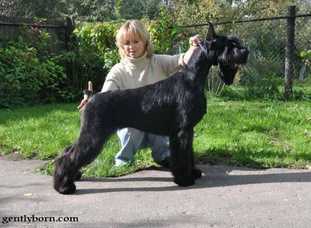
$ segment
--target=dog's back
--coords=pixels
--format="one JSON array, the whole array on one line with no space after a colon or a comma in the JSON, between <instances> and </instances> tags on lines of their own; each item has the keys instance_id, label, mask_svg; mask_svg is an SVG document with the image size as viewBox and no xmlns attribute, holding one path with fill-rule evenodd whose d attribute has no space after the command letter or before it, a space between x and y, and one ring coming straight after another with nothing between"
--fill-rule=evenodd
<instances>
[{"instance_id":1,"label":"dog's back","mask_svg":"<svg viewBox=\"0 0 311 228\"><path fill-rule=\"evenodd\" d=\"M184 77L184 72L180 71L166 79L144 87L133 89L110 91L103 93L99 93L95 94L85 108L84 115L84 119L95 121L100 123L107 128L118 128L131 127L156 134L169 135L171 130L170 126L172 125L176 115L177 107L184 97L185 92L183 87L185 78Z\"/></svg>"}]
</instances>

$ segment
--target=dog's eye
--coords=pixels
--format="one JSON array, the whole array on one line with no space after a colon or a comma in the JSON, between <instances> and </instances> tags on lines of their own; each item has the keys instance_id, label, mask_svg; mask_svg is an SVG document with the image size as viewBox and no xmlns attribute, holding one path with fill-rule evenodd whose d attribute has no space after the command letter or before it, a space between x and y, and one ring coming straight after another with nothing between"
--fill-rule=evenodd
<instances>
[{"instance_id":1,"label":"dog's eye","mask_svg":"<svg viewBox=\"0 0 311 228\"><path fill-rule=\"evenodd\" d=\"M237 48L239 48L241 46L239 42L233 41L231 43L232 47Z\"/></svg>"},{"instance_id":2,"label":"dog's eye","mask_svg":"<svg viewBox=\"0 0 311 228\"><path fill-rule=\"evenodd\" d=\"M231 41L232 45L236 46L238 43L236 40L232 39Z\"/></svg>"},{"instance_id":3,"label":"dog's eye","mask_svg":"<svg viewBox=\"0 0 311 228\"><path fill-rule=\"evenodd\" d=\"M239 40L237 38L233 37L229 38L228 40L230 44L229 45L233 47L240 47L241 46Z\"/></svg>"}]
</instances>

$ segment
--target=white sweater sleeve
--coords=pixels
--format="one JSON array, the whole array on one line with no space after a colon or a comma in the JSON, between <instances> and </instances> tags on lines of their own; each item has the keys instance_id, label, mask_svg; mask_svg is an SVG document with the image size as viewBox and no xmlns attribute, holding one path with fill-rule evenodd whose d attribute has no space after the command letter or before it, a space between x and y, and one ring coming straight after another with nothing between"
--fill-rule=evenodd
<instances>
[{"instance_id":1,"label":"white sweater sleeve","mask_svg":"<svg viewBox=\"0 0 311 228\"><path fill-rule=\"evenodd\" d=\"M178 54L180 55L154 55L154 58L157 63L164 71L168 76L173 73L177 71L179 68L179 67L183 65L183 54Z\"/></svg>"},{"instance_id":2,"label":"white sweater sleeve","mask_svg":"<svg viewBox=\"0 0 311 228\"><path fill-rule=\"evenodd\" d=\"M101 92L105 92L110 91L117 90L121 89L121 81L120 72L118 71L116 66L114 66L107 75L101 91Z\"/></svg>"}]
</instances>

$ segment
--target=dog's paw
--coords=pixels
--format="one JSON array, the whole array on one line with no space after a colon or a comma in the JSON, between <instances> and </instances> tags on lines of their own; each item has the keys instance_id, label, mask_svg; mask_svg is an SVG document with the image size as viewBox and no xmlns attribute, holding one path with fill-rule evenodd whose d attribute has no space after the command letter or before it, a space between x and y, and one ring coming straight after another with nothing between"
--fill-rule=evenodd
<instances>
[{"instance_id":1,"label":"dog's paw","mask_svg":"<svg viewBox=\"0 0 311 228\"><path fill-rule=\"evenodd\" d=\"M195 184L195 181L193 177L186 177L180 178L182 177L176 178L175 176L174 181L178 186L185 187L191 186Z\"/></svg>"},{"instance_id":2,"label":"dog's paw","mask_svg":"<svg viewBox=\"0 0 311 228\"><path fill-rule=\"evenodd\" d=\"M194 179L198 179L202 177L202 171L199 169L195 168L192 170L192 174Z\"/></svg>"},{"instance_id":3,"label":"dog's paw","mask_svg":"<svg viewBox=\"0 0 311 228\"><path fill-rule=\"evenodd\" d=\"M74 183L73 183L63 186L58 187L60 188L55 188L56 191L62 194L72 194L76 192L76 187Z\"/></svg>"}]
</instances>

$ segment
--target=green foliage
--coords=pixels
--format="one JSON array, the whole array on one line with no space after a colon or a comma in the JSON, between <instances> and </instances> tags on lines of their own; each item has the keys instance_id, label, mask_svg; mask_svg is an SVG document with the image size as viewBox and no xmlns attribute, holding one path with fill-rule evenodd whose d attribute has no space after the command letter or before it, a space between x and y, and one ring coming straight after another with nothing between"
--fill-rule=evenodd
<instances>
[{"instance_id":1,"label":"green foliage","mask_svg":"<svg viewBox=\"0 0 311 228\"><path fill-rule=\"evenodd\" d=\"M78 47L83 56L90 52L94 53L100 58L101 58L105 69L109 69L119 60L117 54L115 42L115 38L117 30L121 24L119 23L111 23L104 22L100 23L84 23L75 29L74 33L78 40Z\"/></svg>"},{"instance_id":2,"label":"green foliage","mask_svg":"<svg viewBox=\"0 0 311 228\"><path fill-rule=\"evenodd\" d=\"M305 50L300 52L300 57L307 65L311 65L311 50Z\"/></svg>"},{"instance_id":3,"label":"green foliage","mask_svg":"<svg viewBox=\"0 0 311 228\"><path fill-rule=\"evenodd\" d=\"M284 69L284 51L286 32L285 24L279 21L275 22L270 22L270 21L255 25L251 23L240 25L229 26L232 28L224 28L225 32L223 33L232 34L238 34L237 36L241 38L246 44L250 51L247 64L243 66L239 74L239 81L242 86L245 86L247 93L244 95L248 98L252 98L277 99L281 97L280 87L282 84L282 77Z\"/></svg>"},{"instance_id":4,"label":"green foliage","mask_svg":"<svg viewBox=\"0 0 311 228\"><path fill-rule=\"evenodd\" d=\"M131 19L137 19L142 18L144 9L144 5L142 1L140 0L117 0L116 3L116 14L118 18Z\"/></svg>"},{"instance_id":5,"label":"green foliage","mask_svg":"<svg viewBox=\"0 0 311 228\"><path fill-rule=\"evenodd\" d=\"M74 0L68 0L64 1L64 7L62 10L68 15L80 18L84 18L88 20L95 21L103 21L108 20L115 19L115 13L113 7L113 0L82 0L78 1Z\"/></svg>"},{"instance_id":6,"label":"green foliage","mask_svg":"<svg viewBox=\"0 0 311 228\"><path fill-rule=\"evenodd\" d=\"M160 4L161 0L147 0L143 2L145 3L144 7L144 16L148 18L149 19L157 19L159 15L160 11Z\"/></svg>"},{"instance_id":7,"label":"green foliage","mask_svg":"<svg viewBox=\"0 0 311 228\"><path fill-rule=\"evenodd\" d=\"M203 0L196 0L192 1L186 0L176 0L175 10L170 13L174 15L174 17L176 22L181 25L187 25L192 24L205 23L213 18L215 18L219 14L221 10L224 11L226 7L219 7L217 3L217 1Z\"/></svg>"},{"instance_id":8,"label":"green foliage","mask_svg":"<svg viewBox=\"0 0 311 228\"><path fill-rule=\"evenodd\" d=\"M47 1L35 0L31 1L25 0L12 0L1 2L0 14L10 16L16 16L30 18L54 18L68 16L76 18L79 20L96 21L107 21L117 19L140 19L144 17L151 19L155 19L158 15L159 11L159 7L161 4L161 0L79 0L81 1L73 0L45 0Z\"/></svg>"},{"instance_id":9,"label":"green foliage","mask_svg":"<svg viewBox=\"0 0 311 228\"><path fill-rule=\"evenodd\" d=\"M65 79L66 75L65 75L62 67L56 64L50 59L44 60L40 60L36 49L21 42L9 44L9 46L0 50L0 103L2 106L6 106L14 104L33 103L41 101L51 101L59 100L62 96L60 85L61 81Z\"/></svg>"},{"instance_id":10,"label":"green foliage","mask_svg":"<svg viewBox=\"0 0 311 228\"><path fill-rule=\"evenodd\" d=\"M54 18L66 16L70 16L82 18L85 18L89 20L110 20L115 18L113 6L113 0L79 0L81 1L73 0L49 0L45 1L37 0L30 1L26 0L11 0L6 2L2 3L4 8L1 13L2 15L23 17L30 18L36 17L39 18Z\"/></svg>"},{"instance_id":11,"label":"green foliage","mask_svg":"<svg viewBox=\"0 0 311 228\"><path fill-rule=\"evenodd\" d=\"M176 42L178 35L180 31L176 26L173 21L173 19L171 15L167 9L163 8L161 8L159 17L161 18L160 20L150 21L149 26L148 24L147 28L151 36L153 46L156 53L168 53L173 47L173 46Z\"/></svg>"},{"instance_id":12,"label":"green foliage","mask_svg":"<svg viewBox=\"0 0 311 228\"><path fill-rule=\"evenodd\" d=\"M121 23L108 23L105 22L101 23L82 23L73 31L77 41L76 46L73 53L68 57L72 57L71 58L70 62L73 67L72 71L75 71L76 79L74 80L77 88L84 88L88 80L92 80L96 90L100 89L105 79L106 74L111 68L115 64L119 61L119 57L117 49L115 43L115 35Z\"/></svg>"},{"instance_id":13,"label":"green foliage","mask_svg":"<svg viewBox=\"0 0 311 228\"><path fill-rule=\"evenodd\" d=\"M28 18L33 17L38 17L43 18L60 16L59 12L61 12L61 1L49 0L44 1L38 0L34 0L30 1L26 0L12 0L14 9L15 10L14 14L16 14L13 16L19 16Z\"/></svg>"},{"instance_id":14,"label":"green foliage","mask_svg":"<svg viewBox=\"0 0 311 228\"><path fill-rule=\"evenodd\" d=\"M41 30L37 28L30 28L25 26L20 28L20 35L18 39L18 41L23 42L21 43L27 44L27 46L34 48L37 52L40 57L44 57L50 55L50 54L53 50L52 48L56 46L55 43L55 39L52 38L51 33L46 32ZM40 22L36 22L33 24L40 24Z\"/></svg>"},{"instance_id":15,"label":"green foliage","mask_svg":"<svg viewBox=\"0 0 311 228\"><path fill-rule=\"evenodd\" d=\"M116 0L115 5L115 7L116 17L120 19L140 19L144 17L151 19L154 19L158 17L160 7L161 0Z\"/></svg>"},{"instance_id":16,"label":"green foliage","mask_svg":"<svg viewBox=\"0 0 311 228\"><path fill-rule=\"evenodd\" d=\"M267 74L263 75L259 74L255 74L253 75L248 77L244 79L244 85L246 88L246 97L253 98L274 99L278 99L282 97L281 93L280 89L279 89L282 84L282 80L278 75L272 74L273 75Z\"/></svg>"}]
</instances>

